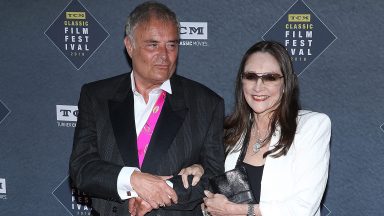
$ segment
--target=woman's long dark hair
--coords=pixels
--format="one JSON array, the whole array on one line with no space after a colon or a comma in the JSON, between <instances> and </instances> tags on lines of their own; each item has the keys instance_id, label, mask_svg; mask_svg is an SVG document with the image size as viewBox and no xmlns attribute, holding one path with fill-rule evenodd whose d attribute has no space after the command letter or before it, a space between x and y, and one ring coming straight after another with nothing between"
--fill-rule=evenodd
<instances>
[{"instance_id":1,"label":"woman's long dark hair","mask_svg":"<svg viewBox=\"0 0 384 216\"><path fill-rule=\"evenodd\" d=\"M296 74L294 73L292 63L289 55L284 46L277 42L271 41L262 41L255 44L247 50L242 59L238 72L236 80L235 99L235 107L234 112L225 119L224 128L224 141L227 153L234 148L245 132L250 129L250 123L254 123L254 118L253 111L246 101L243 92L242 75L246 63L249 57L256 52L269 53L279 62L281 71L283 75L284 81L283 93L279 105L274 111L271 117L270 124L270 131L267 138L270 142L272 136L276 129L277 125L280 125L281 133L280 139L274 149L268 151L262 156L265 157L270 154L276 158L286 154L291 146L296 132L298 111L300 107L298 96L298 83Z\"/></svg>"}]
</instances>

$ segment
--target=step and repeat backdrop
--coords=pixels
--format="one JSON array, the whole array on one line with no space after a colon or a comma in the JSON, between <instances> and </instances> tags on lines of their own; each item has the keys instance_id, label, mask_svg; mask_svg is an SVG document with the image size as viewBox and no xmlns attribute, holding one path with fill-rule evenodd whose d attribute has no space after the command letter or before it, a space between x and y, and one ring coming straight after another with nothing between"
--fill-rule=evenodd
<instances>
[{"instance_id":1,"label":"step and repeat backdrop","mask_svg":"<svg viewBox=\"0 0 384 216\"><path fill-rule=\"evenodd\" d=\"M329 180L322 204L322 216L384 215L384 66L383 25L384 1L276 0L160 0L178 14L180 24L180 50L177 73L202 83L211 88L225 99L227 114L233 109L234 80L243 53L254 43L261 40L276 40L284 44L291 55L300 84L300 97L303 108L323 112L329 115L332 121L331 156ZM100 0L11 1L1 0L0 5L0 183L0 215L50 215L61 216L89 215L91 207L89 197L72 187L68 175L68 162L72 146L72 140L78 112L77 105L81 86L85 83L129 72L130 68L123 43L125 22L130 10L143 1L131 0L104 1Z\"/></svg>"}]
</instances>

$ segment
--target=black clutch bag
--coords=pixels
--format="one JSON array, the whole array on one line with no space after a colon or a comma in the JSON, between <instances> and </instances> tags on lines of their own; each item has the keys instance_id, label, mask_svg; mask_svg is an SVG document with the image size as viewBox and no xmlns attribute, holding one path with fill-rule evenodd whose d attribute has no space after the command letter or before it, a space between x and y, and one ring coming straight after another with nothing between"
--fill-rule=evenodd
<instances>
[{"instance_id":1,"label":"black clutch bag","mask_svg":"<svg viewBox=\"0 0 384 216\"><path fill-rule=\"evenodd\" d=\"M244 166L242 166L240 162L244 159L248 145L250 137L250 133L247 132L251 130L252 123L250 122L241 148L241 152L237 161L235 168L220 175L210 178L209 181L208 190L214 193L217 193L225 195L229 201L240 204L255 204L256 202L248 180L248 176L246 170Z\"/></svg>"},{"instance_id":2,"label":"black clutch bag","mask_svg":"<svg viewBox=\"0 0 384 216\"><path fill-rule=\"evenodd\" d=\"M246 170L243 166L236 166L236 168L232 170L228 171L223 174L214 177L209 179L209 186L208 190L214 193L217 193L225 195L229 201L240 204L241 203L246 204L251 203L255 203L255 200L251 188L249 184L247 175Z\"/></svg>"}]
</instances>

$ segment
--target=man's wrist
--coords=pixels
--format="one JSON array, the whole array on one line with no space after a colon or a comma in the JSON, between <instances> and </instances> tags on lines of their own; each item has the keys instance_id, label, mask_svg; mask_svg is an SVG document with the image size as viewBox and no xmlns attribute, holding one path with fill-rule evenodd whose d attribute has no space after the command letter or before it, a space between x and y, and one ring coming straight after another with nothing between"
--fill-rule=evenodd
<instances>
[{"instance_id":1,"label":"man's wrist","mask_svg":"<svg viewBox=\"0 0 384 216\"><path fill-rule=\"evenodd\" d=\"M137 195L132 187L131 182L131 177L134 171L136 171L140 172L140 170L138 168L134 167L123 167L120 172L117 179L117 191L121 199L124 200L128 199L128 198L137 196Z\"/></svg>"},{"instance_id":2,"label":"man's wrist","mask_svg":"<svg viewBox=\"0 0 384 216\"><path fill-rule=\"evenodd\" d=\"M136 174L137 176L137 174L141 172L138 170L133 170L130 176L129 184L133 191L134 190L135 190L133 185L134 181L132 181Z\"/></svg>"}]
</instances>

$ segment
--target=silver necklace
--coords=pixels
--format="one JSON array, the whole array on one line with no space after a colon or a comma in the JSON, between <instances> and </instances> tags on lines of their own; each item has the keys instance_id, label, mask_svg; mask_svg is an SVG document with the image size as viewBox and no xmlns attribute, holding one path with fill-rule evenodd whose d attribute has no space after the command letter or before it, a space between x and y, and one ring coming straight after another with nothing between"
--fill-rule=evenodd
<instances>
[{"instance_id":1,"label":"silver necklace","mask_svg":"<svg viewBox=\"0 0 384 216\"><path fill-rule=\"evenodd\" d=\"M258 129L257 128L257 133L258 139L257 137L256 142L257 143L253 144L253 148L252 149L255 154L260 151L261 148L266 140L267 140L268 136L264 139L262 139L264 140L260 139L260 133Z\"/></svg>"}]
</instances>

